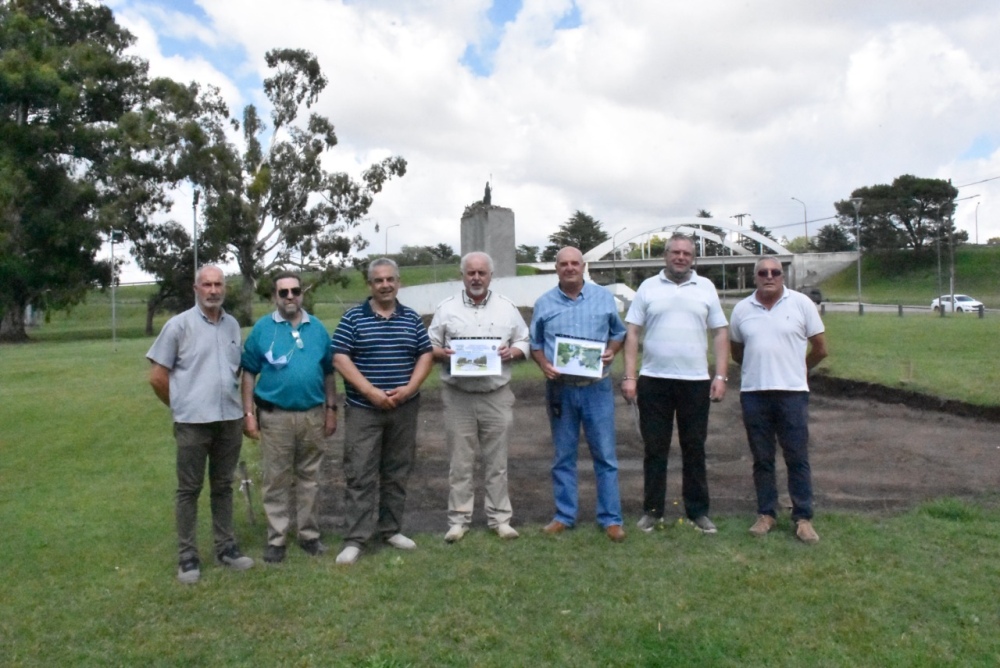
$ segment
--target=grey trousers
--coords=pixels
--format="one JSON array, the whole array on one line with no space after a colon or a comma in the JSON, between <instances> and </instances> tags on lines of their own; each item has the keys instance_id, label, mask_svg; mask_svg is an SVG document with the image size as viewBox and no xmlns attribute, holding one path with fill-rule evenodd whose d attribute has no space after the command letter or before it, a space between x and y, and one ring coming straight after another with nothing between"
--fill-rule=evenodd
<instances>
[{"instance_id":1,"label":"grey trousers","mask_svg":"<svg viewBox=\"0 0 1000 668\"><path fill-rule=\"evenodd\" d=\"M178 483L175 509L180 562L198 556L197 543L197 522L198 500L203 486L207 464L210 489L210 503L215 553L220 553L236 543L233 530L232 489L234 474L240 455L242 443L242 419L208 423L174 423L174 433L177 444L176 470Z\"/></svg>"},{"instance_id":2,"label":"grey trousers","mask_svg":"<svg viewBox=\"0 0 1000 668\"><path fill-rule=\"evenodd\" d=\"M345 406L344 470L346 481L345 506L346 529L344 542L345 546L361 547L377 534L380 538L387 538L401 531L406 494L406 485L415 455L417 423L419 396L394 409L389 411Z\"/></svg>"}]
</instances>

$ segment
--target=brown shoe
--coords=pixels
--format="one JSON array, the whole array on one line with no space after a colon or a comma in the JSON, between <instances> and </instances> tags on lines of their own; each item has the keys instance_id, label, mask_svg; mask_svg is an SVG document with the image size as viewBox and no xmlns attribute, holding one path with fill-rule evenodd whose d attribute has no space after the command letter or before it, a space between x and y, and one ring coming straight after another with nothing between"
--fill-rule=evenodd
<instances>
[{"instance_id":1,"label":"brown shoe","mask_svg":"<svg viewBox=\"0 0 1000 668\"><path fill-rule=\"evenodd\" d=\"M561 533L568 529L569 527L563 523L557 520L553 520L541 529L542 532L548 535L556 535Z\"/></svg>"},{"instance_id":2,"label":"brown shoe","mask_svg":"<svg viewBox=\"0 0 1000 668\"><path fill-rule=\"evenodd\" d=\"M814 544L819 542L820 538L809 520L802 519L797 521L796 526L796 537L801 541L808 544Z\"/></svg>"},{"instance_id":3,"label":"brown shoe","mask_svg":"<svg viewBox=\"0 0 1000 668\"><path fill-rule=\"evenodd\" d=\"M759 537L764 536L775 526L776 522L775 518L769 515L763 515L758 515L756 522L748 531L753 535Z\"/></svg>"},{"instance_id":4,"label":"brown shoe","mask_svg":"<svg viewBox=\"0 0 1000 668\"><path fill-rule=\"evenodd\" d=\"M609 525L605 531L609 539L614 542L623 542L627 536L621 525L614 524L616 525Z\"/></svg>"}]
</instances>

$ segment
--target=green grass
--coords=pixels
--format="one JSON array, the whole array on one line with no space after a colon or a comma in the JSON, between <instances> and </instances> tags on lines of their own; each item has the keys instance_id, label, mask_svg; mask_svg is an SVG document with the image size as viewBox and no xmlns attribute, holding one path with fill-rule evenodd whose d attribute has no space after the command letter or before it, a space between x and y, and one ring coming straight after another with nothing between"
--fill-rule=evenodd
<instances>
[{"instance_id":1,"label":"green grass","mask_svg":"<svg viewBox=\"0 0 1000 668\"><path fill-rule=\"evenodd\" d=\"M90 665L361 665L365 666L708 665L720 666L995 665L1000 661L997 546L1000 541L998 499L984 499L980 505L943 499L894 518L832 513L817 518L823 541L812 549L793 541L786 519L768 539L754 541L745 533L750 517L717 517L720 534L706 538L679 524L647 536L634 531L624 545L613 545L588 526L551 540L528 525L517 542L504 543L480 530L449 547L436 535L416 535L420 548L412 554L386 550L345 569L291 550L284 566L233 574L207 565L200 584L189 588L175 583L175 537L173 528L174 452L168 410L157 402L146 384L148 338L120 341L117 353L106 340L0 347L0 517L4 519L0 558L5 567L0 622L0 664L13 666ZM237 532L246 551L257 557L263 548L263 530L237 512ZM207 499L203 498L200 541L210 545ZM860 319L828 318L832 336ZM877 319L865 316L862 335L878 337ZM245 451L255 469L256 448Z\"/></svg>"},{"instance_id":2,"label":"green grass","mask_svg":"<svg viewBox=\"0 0 1000 668\"><path fill-rule=\"evenodd\" d=\"M940 317L927 312L901 318L895 315L868 313L862 317L846 313L828 313L823 317L830 355L819 368L830 375L906 389L948 399L955 399L981 405L1000 406L1000 368L991 357L1000 327L1000 321L994 313L983 319L970 315Z\"/></svg>"},{"instance_id":3,"label":"green grass","mask_svg":"<svg viewBox=\"0 0 1000 668\"><path fill-rule=\"evenodd\" d=\"M866 303L928 306L938 294L937 254L932 249L921 255L906 252L864 256L862 260L862 300ZM961 246L955 250L955 292L973 296L992 309L1000 308L1000 247L989 246ZM825 298L831 301L857 301L857 267L853 265L820 284ZM945 294L949 293L949 259L946 253L942 258L942 286Z\"/></svg>"}]
</instances>

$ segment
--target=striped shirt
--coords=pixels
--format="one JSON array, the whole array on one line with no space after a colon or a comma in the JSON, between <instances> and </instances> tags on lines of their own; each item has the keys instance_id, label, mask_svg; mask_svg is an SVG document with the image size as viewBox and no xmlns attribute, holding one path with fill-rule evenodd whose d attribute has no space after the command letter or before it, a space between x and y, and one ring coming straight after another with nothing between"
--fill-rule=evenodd
<instances>
[{"instance_id":1,"label":"striped shirt","mask_svg":"<svg viewBox=\"0 0 1000 668\"><path fill-rule=\"evenodd\" d=\"M374 386L384 391L404 386L409 382L419 357L433 350L425 327L419 315L413 310L398 303L392 317L384 318L373 311L370 301L366 301L350 309L343 316L332 338L333 355L343 354L349 357L362 375ZM366 408L375 408L351 383L345 382L346 404Z\"/></svg>"}]
</instances>

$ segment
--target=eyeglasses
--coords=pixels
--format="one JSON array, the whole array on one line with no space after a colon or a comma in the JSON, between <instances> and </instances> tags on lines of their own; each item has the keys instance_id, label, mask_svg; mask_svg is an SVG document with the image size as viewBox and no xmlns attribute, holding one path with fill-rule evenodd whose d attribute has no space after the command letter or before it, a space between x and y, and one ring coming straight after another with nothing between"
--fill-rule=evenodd
<instances>
[{"instance_id":1,"label":"eyeglasses","mask_svg":"<svg viewBox=\"0 0 1000 668\"><path fill-rule=\"evenodd\" d=\"M279 297L283 299L287 299L290 294L295 297L301 296L302 292L301 286L288 289L280 289L277 291Z\"/></svg>"},{"instance_id":2,"label":"eyeglasses","mask_svg":"<svg viewBox=\"0 0 1000 668\"><path fill-rule=\"evenodd\" d=\"M758 277L765 278L771 277L775 278L780 277L784 274L781 269L761 269L756 272Z\"/></svg>"}]
</instances>

